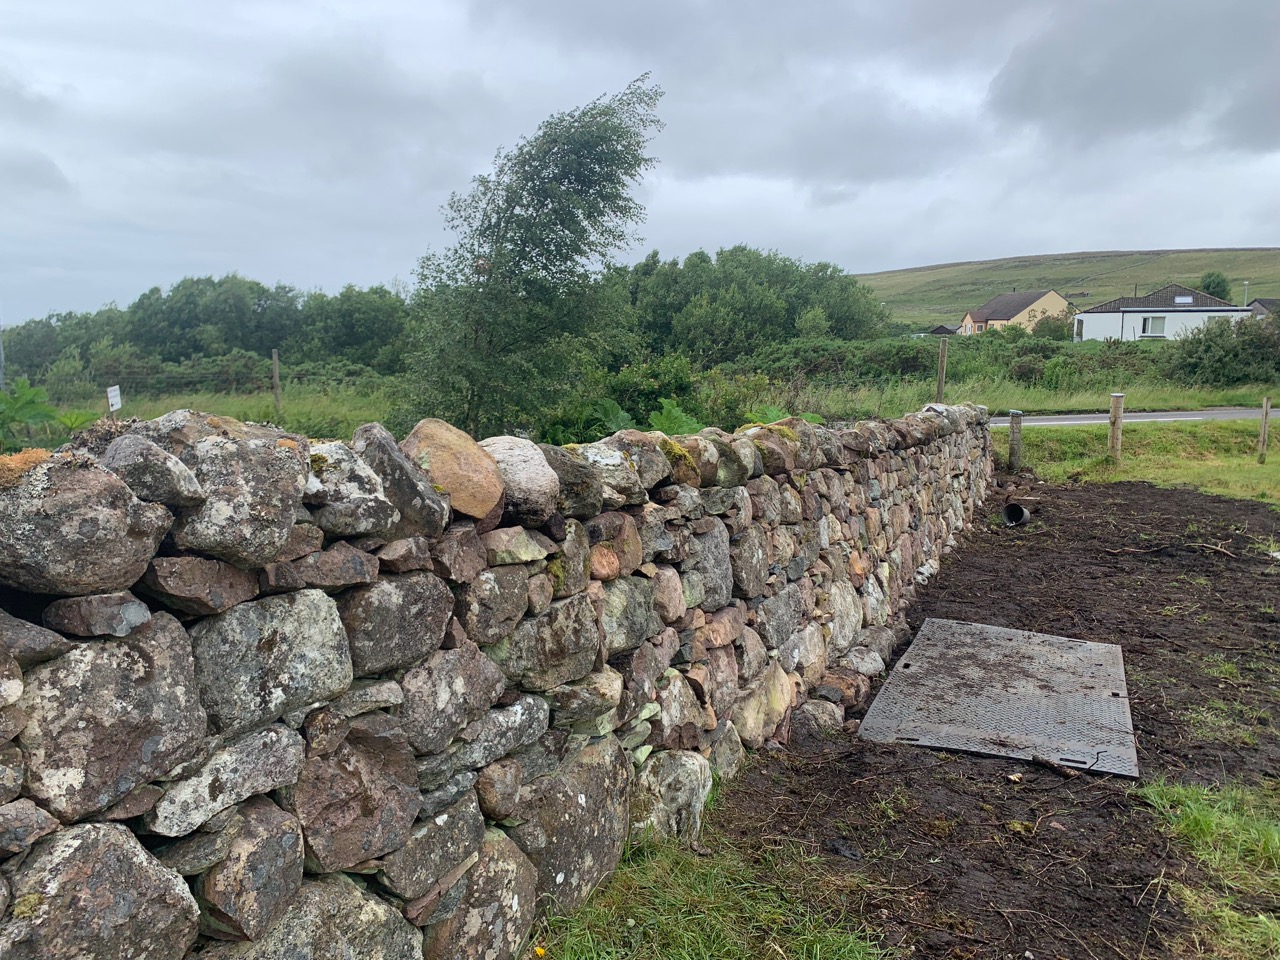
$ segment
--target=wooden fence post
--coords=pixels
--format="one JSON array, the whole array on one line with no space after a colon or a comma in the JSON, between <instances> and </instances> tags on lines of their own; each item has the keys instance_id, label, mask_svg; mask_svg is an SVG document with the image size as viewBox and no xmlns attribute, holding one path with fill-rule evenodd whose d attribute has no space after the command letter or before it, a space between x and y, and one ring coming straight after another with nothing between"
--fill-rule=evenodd
<instances>
[{"instance_id":1,"label":"wooden fence post","mask_svg":"<svg viewBox=\"0 0 1280 960\"><path fill-rule=\"evenodd\" d=\"M1108 449L1109 457L1118 464L1121 460L1122 450L1122 436L1124 397L1123 393L1111 393L1110 422Z\"/></svg>"},{"instance_id":2,"label":"wooden fence post","mask_svg":"<svg viewBox=\"0 0 1280 960\"><path fill-rule=\"evenodd\" d=\"M937 382L935 402L941 405L944 401L944 396L946 380L947 352L947 343L948 339L945 335L941 337L938 364Z\"/></svg>"},{"instance_id":3,"label":"wooden fence post","mask_svg":"<svg viewBox=\"0 0 1280 960\"><path fill-rule=\"evenodd\" d=\"M282 400L279 369L279 358L278 349L272 349L272 380L275 409L278 416L282 410Z\"/></svg>"},{"instance_id":4,"label":"wooden fence post","mask_svg":"<svg viewBox=\"0 0 1280 960\"><path fill-rule=\"evenodd\" d=\"M1020 470L1022 463L1022 422L1023 412L1019 410L1010 410L1008 469L1010 473L1016 473Z\"/></svg>"},{"instance_id":5,"label":"wooden fence post","mask_svg":"<svg viewBox=\"0 0 1280 960\"><path fill-rule=\"evenodd\" d=\"M1263 401L1259 443L1258 462L1262 466L1266 461L1266 453L1268 441L1269 417L1271 406L1271 397L1264 397Z\"/></svg>"}]
</instances>

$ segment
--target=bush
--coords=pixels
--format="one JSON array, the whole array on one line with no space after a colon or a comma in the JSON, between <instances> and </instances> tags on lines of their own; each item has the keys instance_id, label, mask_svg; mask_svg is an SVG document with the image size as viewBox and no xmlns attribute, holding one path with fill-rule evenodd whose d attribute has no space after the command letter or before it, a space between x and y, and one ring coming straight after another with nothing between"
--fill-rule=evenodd
<instances>
[{"instance_id":1,"label":"bush","mask_svg":"<svg viewBox=\"0 0 1280 960\"><path fill-rule=\"evenodd\" d=\"M1217 318L1175 340L1164 358L1169 375L1187 384L1209 386L1232 386L1249 383L1280 383L1280 321L1273 317L1247 316L1234 321L1227 318Z\"/></svg>"}]
</instances>

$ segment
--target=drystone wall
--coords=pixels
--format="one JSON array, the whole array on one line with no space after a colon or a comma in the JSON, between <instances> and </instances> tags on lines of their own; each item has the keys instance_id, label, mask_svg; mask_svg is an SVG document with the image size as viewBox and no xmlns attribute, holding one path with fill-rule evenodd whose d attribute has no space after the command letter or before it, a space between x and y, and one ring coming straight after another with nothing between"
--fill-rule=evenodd
<instances>
[{"instance_id":1,"label":"drystone wall","mask_svg":"<svg viewBox=\"0 0 1280 960\"><path fill-rule=\"evenodd\" d=\"M964 405L832 431L799 420L680 438L626 431L592 444L557 449L506 436L478 443L441 421L424 420L400 443L378 424L360 428L350 443L310 441L275 429L182 410L148 422L104 423L54 455L34 450L0 460L0 955L9 960L229 960L509 958L519 949L543 909L573 910L615 866L627 837L695 837L714 774L731 778L747 748L786 738L795 724L840 728L895 644L889 623L974 514L992 471L985 410Z\"/></svg>"}]
</instances>

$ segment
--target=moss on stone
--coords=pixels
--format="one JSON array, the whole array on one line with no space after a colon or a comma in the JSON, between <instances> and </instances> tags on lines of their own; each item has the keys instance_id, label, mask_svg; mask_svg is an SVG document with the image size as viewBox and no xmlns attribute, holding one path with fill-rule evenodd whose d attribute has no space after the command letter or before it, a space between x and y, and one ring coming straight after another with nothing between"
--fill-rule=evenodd
<instances>
[{"instance_id":1,"label":"moss on stone","mask_svg":"<svg viewBox=\"0 0 1280 960\"><path fill-rule=\"evenodd\" d=\"M765 428L774 433L778 436L792 442L799 443L799 438L793 429L784 426L768 425Z\"/></svg>"},{"instance_id":2,"label":"moss on stone","mask_svg":"<svg viewBox=\"0 0 1280 960\"><path fill-rule=\"evenodd\" d=\"M15 486L20 482L22 476L30 470L49 459L52 455L48 450L32 448L7 456L0 456L0 490Z\"/></svg>"},{"instance_id":3,"label":"moss on stone","mask_svg":"<svg viewBox=\"0 0 1280 960\"><path fill-rule=\"evenodd\" d=\"M691 454L684 447L664 435L657 439L658 446L668 461L673 470L682 464L695 474L698 472L696 464Z\"/></svg>"},{"instance_id":4,"label":"moss on stone","mask_svg":"<svg viewBox=\"0 0 1280 960\"><path fill-rule=\"evenodd\" d=\"M38 893L29 893L17 898L13 903L10 915L15 919L23 920L36 918L45 902L44 897Z\"/></svg>"},{"instance_id":5,"label":"moss on stone","mask_svg":"<svg viewBox=\"0 0 1280 960\"><path fill-rule=\"evenodd\" d=\"M322 454L314 453L310 457L310 469L317 477L321 476L329 464L329 459Z\"/></svg>"}]
</instances>

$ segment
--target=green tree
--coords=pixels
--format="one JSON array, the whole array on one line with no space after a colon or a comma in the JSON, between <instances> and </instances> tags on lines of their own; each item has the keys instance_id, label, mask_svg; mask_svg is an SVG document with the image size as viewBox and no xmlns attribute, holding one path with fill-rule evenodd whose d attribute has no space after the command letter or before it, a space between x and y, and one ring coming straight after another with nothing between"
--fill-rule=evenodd
<instances>
[{"instance_id":1,"label":"green tree","mask_svg":"<svg viewBox=\"0 0 1280 960\"><path fill-rule=\"evenodd\" d=\"M31 386L26 378L17 378L8 392L0 392L0 452L9 449L19 449L24 445L23 440L30 438L32 428L55 421L56 411L48 402L48 397L43 389Z\"/></svg>"},{"instance_id":2,"label":"green tree","mask_svg":"<svg viewBox=\"0 0 1280 960\"><path fill-rule=\"evenodd\" d=\"M1056 315L1044 311L1034 321L1032 327L1032 335L1037 338L1064 341L1072 340L1075 323L1073 312L1069 308Z\"/></svg>"},{"instance_id":3,"label":"green tree","mask_svg":"<svg viewBox=\"0 0 1280 960\"><path fill-rule=\"evenodd\" d=\"M1209 295L1219 299L1229 301L1231 296L1231 288L1229 280L1222 272L1214 270L1205 272L1200 280L1199 289Z\"/></svg>"},{"instance_id":4,"label":"green tree","mask_svg":"<svg viewBox=\"0 0 1280 960\"><path fill-rule=\"evenodd\" d=\"M427 254L419 264L416 303L420 321L407 385L416 391L413 413L434 413L477 435L528 424L568 389L575 342L592 333L605 318L596 312L611 304L610 286L600 282L612 254L632 239L634 226L643 219L644 209L632 188L656 161L648 152L651 136L661 125L655 111L663 92L643 75L619 93L550 117L511 150L497 153L492 172L474 177L469 193L452 195L443 212L457 242L445 252Z\"/></svg>"}]
</instances>

